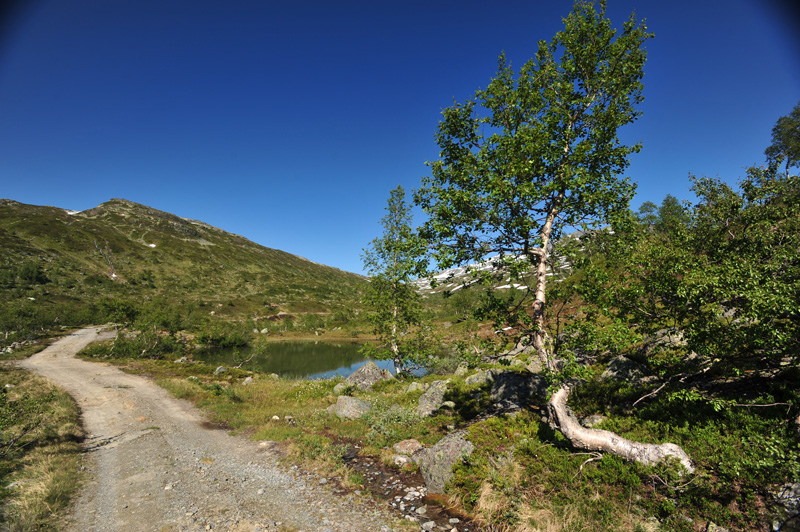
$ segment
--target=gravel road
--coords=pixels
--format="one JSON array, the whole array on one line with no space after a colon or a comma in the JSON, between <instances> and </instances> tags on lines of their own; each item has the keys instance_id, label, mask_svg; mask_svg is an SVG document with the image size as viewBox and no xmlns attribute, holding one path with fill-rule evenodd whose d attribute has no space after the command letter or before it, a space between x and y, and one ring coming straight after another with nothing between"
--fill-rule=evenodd
<instances>
[{"instance_id":1,"label":"gravel road","mask_svg":"<svg viewBox=\"0 0 800 532\"><path fill-rule=\"evenodd\" d=\"M186 531L209 530L240 531L389 531L396 522L386 506L355 495L337 496L304 476L279 464L269 447L208 428L202 415L188 403L174 398L147 378L129 375L110 365L87 362L74 358L74 354L91 342L109 336L95 328L86 328L59 340L45 350L20 363L22 367L47 378L70 393L81 408L87 439L89 480L83 488L63 529L76 532L105 531Z\"/></svg>"}]
</instances>

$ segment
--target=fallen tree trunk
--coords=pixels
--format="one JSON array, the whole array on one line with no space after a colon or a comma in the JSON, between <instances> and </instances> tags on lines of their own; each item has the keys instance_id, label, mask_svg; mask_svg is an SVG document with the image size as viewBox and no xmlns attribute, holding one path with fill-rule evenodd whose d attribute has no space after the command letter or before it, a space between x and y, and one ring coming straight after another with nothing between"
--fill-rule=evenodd
<instances>
[{"instance_id":1,"label":"fallen tree trunk","mask_svg":"<svg viewBox=\"0 0 800 532\"><path fill-rule=\"evenodd\" d=\"M654 465L669 457L675 457L690 473L694 472L694 465L691 459L678 445L670 443L656 444L649 444L636 442L625 439L610 431L595 429L589 429L582 426L566 404L570 391L569 387L563 386L554 393L548 403L548 408L551 426L561 432L569 441L575 447L587 450L607 452L621 457L627 460L632 460L648 465Z\"/></svg>"}]
</instances>

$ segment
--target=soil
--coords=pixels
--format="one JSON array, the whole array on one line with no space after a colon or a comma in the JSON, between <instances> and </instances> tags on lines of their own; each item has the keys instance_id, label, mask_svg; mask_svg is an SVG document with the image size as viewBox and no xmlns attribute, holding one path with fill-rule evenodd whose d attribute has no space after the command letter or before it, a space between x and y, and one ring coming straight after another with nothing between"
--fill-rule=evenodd
<instances>
[{"instance_id":1,"label":"soil","mask_svg":"<svg viewBox=\"0 0 800 532\"><path fill-rule=\"evenodd\" d=\"M19 363L22 367L48 378L71 394L80 407L87 437L86 441L88 478L61 529L69 532L112 531L197 531L201 530L254 531L294 530L308 532L387 531L397 529L400 517L386 501L377 500L365 493L332 490L326 479L281 463L274 445L253 442L211 427L197 410L187 402L175 399L147 378L126 374L111 365L82 361L73 356L92 341L110 337L96 328L86 328L57 341L48 348Z\"/></svg>"}]
</instances>

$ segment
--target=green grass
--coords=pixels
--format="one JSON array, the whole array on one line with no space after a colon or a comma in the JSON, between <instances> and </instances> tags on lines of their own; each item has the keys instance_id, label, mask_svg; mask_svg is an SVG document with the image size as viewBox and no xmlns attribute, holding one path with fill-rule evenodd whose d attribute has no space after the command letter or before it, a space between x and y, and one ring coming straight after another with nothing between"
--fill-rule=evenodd
<instances>
[{"instance_id":1,"label":"green grass","mask_svg":"<svg viewBox=\"0 0 800 532\"><path fill-rule=\"evenodd\" d=\"M317 264L287 253L258 245L239 236L125 200L111 200L94 209L71 215L60 209L0 200L0 247L4 250L0 265L0 347L44 334L55 327L107 322L112 319L102 303L112 301L143 302L157 300L207 319L238 322L244 319L262 323L280 310L295 314L320 313L332 316L357 309L364 277ZM112 280L110 261L116 277Z\"/></svg>"},{"instance_id":2,"label":"green grass","mask_svg":"<svg viewBox=\"0 0 800 532\"><path fill-rule=\"evenodd\" d=\"M59 518L76 492L82 477L79 471L80 457L82 450L80 443L83 437L77 405L66 393L49 385L45 380L20 370L0 366L0 385L13 385L3 395L3 407L0 411L1 435L6 445L25 432L0 460L0 521L2 530L15 531L54 531L60 529Z\"/></svg>"},{"instance_id":3,"label":"green grass","mask_svg":"<svg viewBox=\"0 0 800 532\"><path fill-rule=\"evenodd\" d=\"M295 381L255 375L251 385L241 384L249 372L235 371L216 376L203 364L178 364L161 360L117 360L128 371L151 375L175 396L191 400L205 411L211 420L255 439L283 442L289 459L358 487L360 478L342 460L347 445L358 444L362 452L388 462L390 445L412 436L431 446L454 426L466 428L477 450L457 469L448 491L449 500L491 529L523 532L588 530L634 531L671 530L690 532L710 521L735 530L761 530L771 515L764 513L764 488L800 476L800 448L794 426L785 422L786 410L731 407L716 411L711 403L677 403L667 389L632 410L629 405L653 388L636 388L620 383L590 382L577 389L570 404L579 415L601 413L608 416L601 427L627 438L654 443L669 441L681 445L697 463L697 475L683 478L676 466L651 467L625 462L611 455L599 456L574 450L533 411L477 421L487 401L486 387L466 386L462 379L452 376L449 397L461 407L422 420L413 413L421 392L407 393L408 381L389 381L368 392L354 391L354 395L374 403L374 410L361 420L341 420L324 412L335 400L332 389L338 381ZM770 393L760 399L799 403L793 369L775 378ZM431 374L423 382L443 378Z\"/></svg>"}]
</instances>

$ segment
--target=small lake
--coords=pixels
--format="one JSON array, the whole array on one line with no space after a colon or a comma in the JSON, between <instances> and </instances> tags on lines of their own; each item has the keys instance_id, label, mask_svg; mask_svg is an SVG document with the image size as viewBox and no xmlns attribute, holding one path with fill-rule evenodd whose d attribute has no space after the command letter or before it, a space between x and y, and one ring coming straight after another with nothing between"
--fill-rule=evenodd
<instances>
[{"instance_id":1,"label":"small lake","mask_svg":"<svg viewBox=\"0 0 800 532\"><path fill-rule=\"evenodd\" d=\"M338 375L346 377L370 361L359 352L362 344L353 342L301 341L267 342L263 355L254 358L242 366L243 369L265 373L275 373L285 378L319 379L331 378ZM231 367L237 365L251 355L251 348L239 348L237 356L234 349L209 349L195 351L193 358L211 365ZM374 361L379 367L393 371L392 361Z\"/></svg>"}]
</instances>

